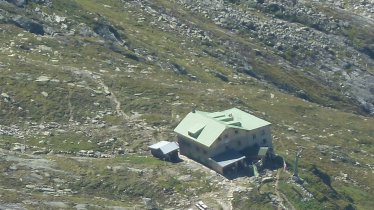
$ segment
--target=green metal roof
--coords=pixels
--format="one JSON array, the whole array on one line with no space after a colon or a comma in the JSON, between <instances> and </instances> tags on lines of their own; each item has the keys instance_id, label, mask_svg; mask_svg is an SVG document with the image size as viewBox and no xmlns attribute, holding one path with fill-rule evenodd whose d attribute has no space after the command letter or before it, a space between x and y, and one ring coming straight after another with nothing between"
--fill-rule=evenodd
<instances>
[{"instance_id":1,"label":"green metal roof","mask_svg":"<svg viewBox=\"0 0 374 210\"><path fill-rule=\"evenodd\" d=\"M199 138L198 137L201 133L204 128L205 128L206 124L204 123L199 123L195 124L191 127L189 128L188 133L191 136L195 138Z\"/></svg>"},{"instance_id":2,"label":"green metal roof","mask_svg":"<svg viewBox=\"0 0 374 210\"><path fill-rule=\"evenodd\" d=\"M198 112L193 113L191 112L184 118L174 130L175 132L188 138L196 141L204 145L209 147L220 135L226 128L225 125L205 115ZM202 128L201 130L198 128Z\"/></svg>"},{"instance_id":3,"label":"green metal roof","mask_svg":"<svg viewBox=\"0 0 374 210\"><path fill-rule=\"evenodd\" d=\"M260 147L258 152L258 156L265 156L268 151L269 148L267 147Z\"/></svg>"},{"instance_id":4,"label":"green metal roof","mask_svg":"<svg viewBox=\"0 0 374 210\"><path fill-rule=\"evenodd\" d=\"M220 112L213 112L213 113L198 111L189 113L179 124L174 130L175 132L188 138L196 141L208 147L210 147L215 141L222 133L225 129L232 128L247 130L253 130L265 126L270 125L270 123L238 109L237 108L233 108Z\"/></svg>"},{"instance_id":5,"label":"green metal roof","mask_svg":"<svg viewBox=\"0 0 374 210\"><path fill-rule=\"evenodd\" d=\"M208 117L220 116L219 118L214 118L217 119L225 119L221 121L227 122L229 125L234 123L235 122L240 122L241 126L236 126L232 125L232 127L238 127L245 130L252 130L268 125L272 124L268 122L250 114L243 111L237 108L233 108L220 112L209 113L207 112L199 112L201 113L205 113ZM226 121L226 119L231 117L232 120L228 121ZM222 115L226 116L228 117L222 117Z\"/></svg>"}]
</instances>

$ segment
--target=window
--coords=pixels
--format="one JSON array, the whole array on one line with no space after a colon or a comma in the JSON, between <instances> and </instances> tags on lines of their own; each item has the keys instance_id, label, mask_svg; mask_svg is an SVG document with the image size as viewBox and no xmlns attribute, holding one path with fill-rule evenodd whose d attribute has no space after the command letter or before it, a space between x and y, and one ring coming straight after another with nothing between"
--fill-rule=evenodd
<instances>
[{"instance_id":1,"label":"window","mask_svg":"<svg viewBox=\"0 0 374 210\"><path fill-rule=\"evenodd\" d=\"M267 140L265 139L263 139L263 144L266 144L267 142Z\"/></svg>"},{"instance_id":2,"label":"window","mask_svg":"<svg viewBox=\"0 0 374 210\"><path fill-rule=\"evenodd\" d=\"M225 146L225 149L228 150L230 149L229 146Z\"/></svg>"},{"instance_id":3,"label":"window","mask_svg":"<svg viewBox=\"0 0 374 210\"><path fill-rule=\"evenodd\" d=\"M196 147L196 151L200 151L200 149L197 145Z\"/></svg>"},{"instance_id":4,"label":"window","mask_svg":"<svg viewBox=\"0 0 374 210\"><path fill-rule=\"evenodd\" d=\"M234 131L236 135L237 134L240 132L237 130Z\"/></svg>"},{"instance_id":5,"label":"window","mask_svg":"<svg viewBox=\"0 0 374 210\"><path fill-rule=\"evenodd\" d=\"M262 130L261 134L262 132L262 135L265 135L265 130Z\"/></svg>"},{"instance_id":6,"label":"window","mask_svg":"<svg viewBox=\"0 0 374 210\"><path fill-rule=\"evenodd\" d=\"M256 134L253 134L253 139L256 139Z\"/></svg>"},{"instance_id":7,"label":"window","mask_svg":"<svg viewBox=\"0 0 374 210\"><path fill-rule=\"evenodd\" d=\"M207 155L207 151L205 150L203 150L203 154L206 155Z\"/></svg>"},{"instance_id":8,"label":"window","mask_svg":"<svg viewBox=\"0 0 374 210\"><path fill-rule=\"evenodd\" d=\"M224 134L226 135L223 137L228 138L228 134Z\"/></svg>"}]
</instances>

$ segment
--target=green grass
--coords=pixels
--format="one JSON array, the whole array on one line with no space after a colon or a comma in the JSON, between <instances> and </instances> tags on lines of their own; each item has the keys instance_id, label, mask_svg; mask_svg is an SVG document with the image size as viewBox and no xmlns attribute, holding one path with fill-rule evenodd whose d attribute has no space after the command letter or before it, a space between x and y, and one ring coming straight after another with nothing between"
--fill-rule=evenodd
<instances>
[{"instance_id":1,"label":"green grass","mask_svg":"<svg viewBox=\"0 0 374 210\"><path fill-rule=\"evenodd\" d=\"M284 182L280 182L280 191L287 196L287 197L292 204L298 209L326 209L326 206L322 205L321 207L321 203L313 199L308 201L303 201L303 199L302 192L296 187L288 184Z\"/></svg>"},{"instance_id":2,"label":"green grass","mask_svg":"<svg viewBox=\"0 0 374 210\"><path fill-rule=\"evenodd\" d=\"M232 203L234 208L241 209L247 209L251 210L258 209L263 210L272 209L274 208L271 203L270 200L266 194L262 194L256 189L247 194L241 193L234 193L234 199Z\"/></svg>"},{"instance_id":3,"label":"green grass","mask_svg":"<svg viewBox=\"0 0 374 210\"><path fill-rule=\"evenodd\" d=\"M21 202L22 200L22 199L18 197L18 193L14 191L10 190L6 190L2 189L1 191L0 189L0 198L1 196L0 200L4 202L14 203Z\"/></svg>"},{"instance_id":4,"label":"green grass","mask_svg":"<svg viewBox=\"0 0 374 210\"><path fill-rule=\"evenodd\" d=\"M366 209L373 205L373 201L371 198L371 196L360 189L355 188L345 184L342 184L339 189L339 193L342 194L352 200L358 209Z\"/></svg>"},{"instance_id":5,"label":"green grass","mask_svg":"<svg viewBox=\"0 0 374 210\"><path fill-rule=\"evenodd\" d=\"M70 152L77 152L80 150L88 150L95 149L98 147L93 143L87 142L88 138L81 134L71 133L67 132L67 133L60 134L55 136L53 136L46 138L37 138L30 141L31 146L32 144L37 145L42 147L46 147L50 149L63 151ZM39 141L43 141L44 143L39 144Z\"/></svg>"},{"instance_id":6,"label":"green grass","mask_svg":"<svg viewBox=\"0 0 374 210\"><path fill-rule=\"evenodd\" d=\"M156 26L149 25L149 17L142 23L137 23L137 13L127 11L119 1L60 0L50 8L42 8L47 12L55 12L63 16L71 14L72 21L83 22L90 26L96 25L94 18L100 15L120 32L128 47L117 46L116 50L109 49L110 44L102 44L99 37L81 37L77 35L67 37L45 38L40 39L9 24L0 25L7 33L0 37L1 47L10 47L9 40L34 48L43 44L59 52L57 57L51 52L36 53L17 47L11 47L13 53L26 58L9 57L10 52L0 50L1 62L0 92L9 94L14 101L9 103L0 98L0 114L1 124L17 124L26 129L25 121L40 123L56 121L67 126L72 113L74 121L84 123L87 117L94 118L99 111L108 110L115 114L115 104L102 94L91 95L96 90L100 90L100 86L94 78L76 74L77 71L86 69L99 75L121 103L121 109L131 116L131 111L143 114L139 119L151 126L160 127L165 130L155 131L151 135L174 139L172 131L178 122L196 105L198 110L213 111L234 107L252 111L255 115L273 123L274 145L276 153L282 155L291 167L297 145L306 147L300 162L300 175L308 181L307 189L313 193L317 200L301 201L298 189L282 180L280 187L282 191L298 209L343 208L351 204L359 209L368 209L372 206L371 191L351 184L343 184L333 178L342 172L346 173L361 185L366 185L373 189L373 176L366 164L372 164L374 148L372 136L374 136L373 119L346 112L354 110L349 101L341 98L338 92L303 76L254 57L248 58L256 73L273 82L275 86L295 91L303 89L313 103L307 102L285 93L272 86L233 71L218 58L205 55L203 50L225 54L233 53L215 41L208 46L195 39L185 40L185 45L181 45L181 38L178 34L161 30ZM184 170L183 163L173 165L148 156L126 155L125 156L83 163L72 158L54 158L59 168L84 177L78 181L71 177L71 187L84 193L65 199L75 202L87 200L96 203L105 203L105 201L95 201L90 195L108 198L108 202L119 205L140 202L140 197L153 197L162 204L170 192L193 196L184 189L195 189L199 195L221 189L210 186L208 180L200 179L207 174ZM130 144L124 148L144 152L150 141L141 132L134 134L137 129L125 127L129 121L113 114L104 116L107 126L103 128L76 127L90 132L91 138L74 130L48 137L37 135L25 138L28 145L75 153L83 149L111 153L112 145L98 147L97 143L116 136L119 140L113 144L119 147L126 141ZM240 35L229 34L206 19L196 16L176 6L175 1L154 1L169 10L176 9L185 20L195 22L197 26L212 31L214 41L217 37L222 41L234 39L243 45L243 52L257 48L265 51L262 46ZM135 55L135 49L147 49L149 55L154 55L161 61L169 60L186 68L189 73L197 76L198 81L191 81L188 76L175 74L172 69L141 57L140 62L130 58L126 54ZM269 198L255 191L245 202L240 198L248 195L235 195L234 206L239 209L272 209ZM340 146L334 150L345 154L353 161L359 161L362 166L355 166L352 162L330 161L332 154L322 155L318 149L318 145ZM143 178L136 173L126 170L121 174L114 174L105 167L119 164L134 168L151 169ZM321 179L309 170L312 164L331 177L331 186L327 186ZM10 149L14 143L24 141L15 137L0 136L0 147ZM168 167L182 175L189 174L193 177L191 182L179 182L175 175L167 172ZM37 83L33 81L42 75L60 79L60 83ZM221 81L205 69L221 72L229 77L230 84ZM353 39L360 32L353 28L350 32ZM23 41L18 35L22 32L29 41ZM343 111L323 107L317 104L339 108ZM57 65L51 64L50 59L59 59ZM291 126L299 131L295 133L287 130ZM136 65L131 73L126 71L130 69L129 65ZM84 87L71 86L67 83L80 84ZM48 97L42 96L41 91L47 91ZM308 141L302 139L302 135L310 137ZM235 74L241 77L237 80L232 78ZM120 72L113 71L117 67L121 68ZM8 200L12 200L14 195L10 194ZM111 126L116 126L117 130L111 130ZM315 69L307 69L314 74ZM158 194L165 188L167 192ZM107 9L103 4L112 6ZM150 73L143 74L144 69ZM331 188L336 191L335 196Z\"/></svg>"},{"instance_id":7,"label":"green grass","mask_svg":"<svg viewBox=\"0 0 374 210\"><path fill-rule=\"evenodd\" d=\"M73 158L57 157L53 157L53 159L60 170L68 170L71 178L68 178L68 187L80 192L79 197L84 197L88 195L102 197L113 201L120 200L125 203L135 203L139 202L140 197L147 197L157 201L162 205L165 201L164 199L171 196L175 193L182 193L188 196L193 196L185 189L194 189L195 193L200 194L212 191L216 188L209 185L208 180L198 178L207 174L198 171L194 172L188 172L180 169L176 170L180 166L166 162L147 156L128 155L123 157L118 157L106 159L83 160L78 160ZM184 173L190 173L192 177L192 181L186 182L178 181L176 177ZM77 175L83 177L78 179L76 177ZM172 175L169 170L173 171ZM141 169L142 173L139 172Z\"/></svg>"}]
</instances>

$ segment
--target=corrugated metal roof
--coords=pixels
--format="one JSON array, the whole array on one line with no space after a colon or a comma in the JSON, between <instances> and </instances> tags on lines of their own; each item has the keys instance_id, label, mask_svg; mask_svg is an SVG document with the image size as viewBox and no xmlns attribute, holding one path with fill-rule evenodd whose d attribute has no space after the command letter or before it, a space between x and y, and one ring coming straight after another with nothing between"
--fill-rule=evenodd
<instances>
[{"instance_id":1,"label":"corrugated metal roof","mask_svg":"<svg viewBox=\"0 0 374 210\"><path fill-rule=\"evenodd\" d=\"M164 154L168 154L168 153L179 149L179 145L178 144L174 142L170 142L169 144L165 145L159 149L161 149L161 150Z\"/></svg>"},{"instance_id":2,"label":"corrugated metal roof","mask_svg":"<svg viewBox=\"0 0 374 210\"><path fill-rule=\"evenodd\" d=\"M213 160L219 165L222 167L225 167L241 160L245 159L245 156L242 155L234 151L229 151L227 152L211 158Z\"/></svg>"},{"instance_id":3,"label":"corrugated metal roof","mask_svg":"<svg viewBox=\"0 0 374 210\"><path fill-rule=\"evenodd\" d=\"M171 142L165 141L161 141L157 143L150 146L148 147L152 149L157 149L161 148L161 147L166 145L170 143Z\"/></svg>"},{"instance_id":4,"label":"corrugated metal roof","mask_svg":"<svg viewBox=\"0 0 374 210\"><path fill-rule=\"evenodd\" d=\"M198 111L189 113L179 124L174 130L177 133L184 136L189 139L194 140L208 147L210 147L226 128L234 128L246 130L253 130L265 126L270 125L270 123L238 109L237 108L233 108L220 112L213 112L213 113ZM190 135L195 133L191 131L199 131L200 133L197 135ZM199 129L204 125L203 129L200 131Z\"/></svg>"},{"instance_id":5,"label":"corrugated metal roof","mask_svg":"<svg viewBox=\"0 0 374 210\"><path fill-rule=\"evenodd\" d=\"M159 142L150 146L149 147L149 148L154 149L159 149L161 150L163 154L168 154L168 153L179 149L179 147L177 143L175 142L162 141L160 142Z\"/></svg>"}]
</instances>

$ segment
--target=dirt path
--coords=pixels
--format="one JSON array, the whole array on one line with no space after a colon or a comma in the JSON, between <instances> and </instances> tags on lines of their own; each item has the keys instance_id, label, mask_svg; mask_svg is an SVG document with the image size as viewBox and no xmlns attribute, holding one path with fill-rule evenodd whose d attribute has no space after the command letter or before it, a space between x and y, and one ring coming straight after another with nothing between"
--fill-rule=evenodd
<instances>
[{"instance_id":1,"label":"dirt path","mask_svg":"<svg viewBox=\"0 0 374 210\"><path fill-rule=\"evenodd\" d=\"M287 209L284 204L283 201L284 200L283 197L285 196L282 196L280 191L279 190L279 185L280 171L282 170L278 170L277 173L275 185L275 191L276 195L278 198L280 202L278 205L277 209L279 210L286 209Z\"/></svg>"},{"instance_id":2,"label":"dirt path","mask_svg":"<svg viewBox=\"0 0 374 210\"><path fill-rule=\"evenodd\" d=\"M115 106L115 109L118 116L122 116L125 119L129 119L129 116L122 111L121 107L121 103L120 103L115 95L104 82L95 75L94 72L87 70L82 70L75 67L69 66L63 66L60 68L64 71L68 71L74 74L76 74L90 79L98 84L103 88L104 92L110 100ZM32 60L28 61L26 59L26 62L30 63L31 61L39 63L41 63L46 66L50 66L56 68L58 68L58 66L45 62ZM69 102L68 106L70 113L70 119L68 120L73 120L73 107L71 106L70 99L70 95L69 98Z\"/></svg>"},{"instance_id":3,"label":"dirt path","mask_svg":"<svg viewBox=\"0 0 374 210\"><path fill-rule=\"evenodd\" d=\"M76 68L73 68L69 70L76 74L84 76L89 78L93 81L100 85L100 86L103 90L105 95L110 99L111 103L115 105L115 108L117 115L122 117L125 119L129 119L129 116L124 113L121 108L121 104L120 102L115 95L109 88L100 78L100 76L96 75L92 72L87 70L80 70Z\"/></svg>"},{"instance_id":4,"label":"dirt path","mask_svg":"<svg viewBox=\"0 0 374 210\"><path fill-rule=\"evenodd\" d=\"M210 206L208 202L207 204L209 209L215 208L212 209L234 210L232 209L234 209L232 205L233 195L235 190L240 184L235 181L231 180L228 180L211 169L199 163L192 160L185 156L181 155L180 154L180 158L186 163L186 166L193 170L202 170L212 174L217 174L217 176L214 181L217 182L224 183L224 184L220 186L220 190L219 191L211 192L201 195L201 198L205 198L208 200L214 200L217 206ZM203 200L204 203L204 199Z\"/></svg>"},{"instance_id":5,"label":"dirt path","mask_svg":"<svg viewBox=\"0 0 374 210\"><path fill-rule=\"evenodd\" d=\"M275 191L276 195L280 201L280 202L277 209L279 210L284 209L288 209L284 203L283 201L286 201L288 207L292 210L296 210L294 206L292 204L287 198L284 194L279 191L279 182L280 174L283 169L279 169L277 172L276 180L275 185Z\"/></svg>"},{"instance_id":6,"label":"dirt path","mask_svg":"<svg viewBox=\"0 0 374 210\"><path fill-rule=\"evenodd\" d=\"M69 117L69 122L73 122L74 120L74 116L73 107L71 103L71 90L69 90L68 101Z\"/></svg>"},{"instance_id":7,"label":"dirt path","mask_svg":"<svg viewBox=\"0 0 374 210\"><path fill-rule=\"evenodd\" d=\"M129 119L129 116L124 113L121 108L121 104L118 100L114 93L108 88L102 80L97 79L98 84L103 88L104 92L110 99L113 104L115 104L115 107L117 115L120 116L124 117L125 119Z\"/></svg>"}]
</instances>

